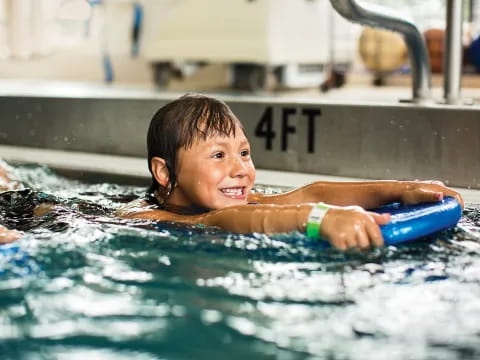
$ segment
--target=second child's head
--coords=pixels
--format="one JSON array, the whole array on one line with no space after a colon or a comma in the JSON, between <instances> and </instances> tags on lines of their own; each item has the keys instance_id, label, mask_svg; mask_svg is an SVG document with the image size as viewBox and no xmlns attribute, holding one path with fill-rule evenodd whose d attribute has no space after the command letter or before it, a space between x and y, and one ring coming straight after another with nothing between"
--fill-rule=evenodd
<instances>
[{"instance_id":1,"label":"second child's head","mask_svg":"<svg viewBox=\"0 0 480 360\"><path fill-rule=\"evenodd\" d=\"M160 108L151 121L147 136L148 157L149 169L152 175L152 189L161 202L177 206L193 206L214 209L235 205L245 204L249 193L253 186L255 178L255 169L250 156L250 146L242 125L227 105L218 99L202 95L194 94L184 96Z\"/></svg>"}]
</instances>

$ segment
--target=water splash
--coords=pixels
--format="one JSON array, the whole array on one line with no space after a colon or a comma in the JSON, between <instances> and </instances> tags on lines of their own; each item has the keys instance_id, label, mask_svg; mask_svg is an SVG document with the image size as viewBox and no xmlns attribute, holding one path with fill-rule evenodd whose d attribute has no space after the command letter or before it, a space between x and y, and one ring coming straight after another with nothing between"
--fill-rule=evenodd
<instances>
[{"instance_id":1,"label":"water splash","mask_svg":"<svg viewBox=\"0 0 480 360\"><path fill-rule=\"evenodd\" d=\"M243 358L267 359L276 358L294 359L315 358L348 359L382 358L395 359L413 358L418 359L480 357L480 304L480 258L479 253L480 211L478 206L467 206L461 224L462 228L438 234L425 241L367 252L341 253L295 232L268 237L262 234L236 235L216 229L162 222L117 219L112 213L119 206L142 194L145 189L108 184L91 185L65 179L44 167L27 166L18 168L22 182L36 185L26 192L13 196L1 195L0 220L24 229L28 235L19 243L20 255L15 259L0 260L3 271L0 275L0 353L6 358L50 358L100 355L104 358L138 357L147 359L171 357L206 359ZM52 211L39 217L33 216L33 204L43 201L57 204ZM264 187L257 191L272 192L279 190Z\"/></svg>"}]
</instances>

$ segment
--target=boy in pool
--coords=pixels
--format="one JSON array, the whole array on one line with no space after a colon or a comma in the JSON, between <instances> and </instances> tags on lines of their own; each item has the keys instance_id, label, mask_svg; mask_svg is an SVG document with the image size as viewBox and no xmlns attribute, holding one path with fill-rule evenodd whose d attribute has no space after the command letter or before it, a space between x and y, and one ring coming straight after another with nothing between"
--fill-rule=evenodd
<instances>
[{"instance_id":1,"label":"boy in pool","mask_svg":"<svg viewBox=\"0 0 480 360\"><path fill-rule=\"evenodd\" d=\"M308 232L309 236L325 238L338 249L379 247L384 244L379 225L389 223L389 214L382 215L364 210L397 201L409 204L440 201L445 196L454 196L463 204L461 196L455 191L444 186L441 182L398 181L342 182L317 182L279 195L266 195L251 192L255 179L255 170L250 154L250 146L241 123L224 102L207 96L193 94L184 96L160 108L151 121L147 136L148 164L152 179L148 200L135 201L119 211L118 215L129 218L144 218L216 226L228 231L239 233L259 232L268 234L293 231Z\"/></svg>"}]
</instances>

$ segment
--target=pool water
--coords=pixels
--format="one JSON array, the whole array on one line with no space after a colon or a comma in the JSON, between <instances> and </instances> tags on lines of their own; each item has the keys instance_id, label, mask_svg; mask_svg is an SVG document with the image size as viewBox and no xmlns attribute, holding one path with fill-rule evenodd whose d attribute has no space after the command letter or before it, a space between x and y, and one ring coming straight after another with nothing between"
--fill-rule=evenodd
<instances>
[{"instance_id":1,"label":"pool water","mask_svg":"<svg viewBox=\"0 0 480 360\"><path fill-rule=\"evenodd\" d=\"M460 228L438 234L425 241L363 253L343 253L330 249L297 233L268 236L257 234L246 236L231 234L214 229L138 220L122 220L110 215L117 207L143 194L143 188L104 184L91 185L65 179L43 166L22 166L17 169L24 182L36 185L30 190L0 196L0 223L25 231L26 235L13 250L0 255L0 359L267 359L475 359L480 357L480 211L477 205L467 205ZM61 204L56 210L40 217L32 217L32 205L53 199ZM259 191L276 191L262 187Z\"/></svg>"}]
</instances>

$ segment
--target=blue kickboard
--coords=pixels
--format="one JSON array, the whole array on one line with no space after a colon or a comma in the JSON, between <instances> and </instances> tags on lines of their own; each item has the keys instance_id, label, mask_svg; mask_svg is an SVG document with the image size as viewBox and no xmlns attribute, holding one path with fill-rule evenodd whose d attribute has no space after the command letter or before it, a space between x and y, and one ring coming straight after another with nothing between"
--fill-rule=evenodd
<instances>
[{"instance_id":1,"label":"blue kickboard","mask_svg":"<svg viewBox=\"0 0 480 360\"><path fill-rule=\"evenodd\" d=\"M404 205L396 203L370 210L379 213L390 213L392 216L389 223L380 227L386 245L393 245L418 239L440 231L455 227L462 215L462 208L458 201L452 197L445 197L442 201L434 203L426 203L414 205Z\"/></svg>"}]
</instances>

